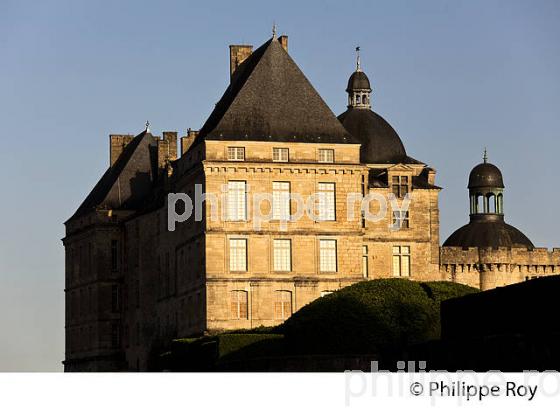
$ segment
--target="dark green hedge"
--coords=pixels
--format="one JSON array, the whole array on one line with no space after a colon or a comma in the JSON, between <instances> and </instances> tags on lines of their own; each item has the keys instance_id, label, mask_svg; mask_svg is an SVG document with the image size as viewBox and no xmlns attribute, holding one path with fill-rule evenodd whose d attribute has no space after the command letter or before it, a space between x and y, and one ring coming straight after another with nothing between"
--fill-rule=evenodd
<instances>
[{"instance_id":1,"label":"dark green hedge","mask_svg":"<svg viewBox=\"0 0 560 410\"><path fill-rule=\"evenodd\" d=\"M210 370L218 363L223 360L240 360L272 352L284 336L280 334L267 334L261 333L253 334L245 333L241 334L227 333L193 339L177 339L172 341L171 351L161 356L163 367L169 370L182 371L195 370L193 371Z\"/></svg>"},{"instance_id":2,"label":"dark green hedge","mask_svg":"<svg viewBox=\"0 0 560 410\"><path fill-rule=\"evenodd\" d=\"M283 324L280 329L285 335L290 351L303 354L364 353L379 353L389 350L398 350L408 345L440 338L440 302L448 298L476 292L473 288L446 282L433 282L423 283L401 279L379 279L360 283L347 287L317 300L302 308Z\"/></svg>"}]
</instances>

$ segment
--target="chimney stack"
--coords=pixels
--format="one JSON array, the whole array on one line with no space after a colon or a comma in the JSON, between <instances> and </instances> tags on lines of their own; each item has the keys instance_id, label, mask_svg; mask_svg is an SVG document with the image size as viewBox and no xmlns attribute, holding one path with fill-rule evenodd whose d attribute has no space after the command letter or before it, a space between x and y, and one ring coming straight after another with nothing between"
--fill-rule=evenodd
<instances>
[{"instance_id":1,"label":"chimney stack","mask_svg":"<svg viewBox=\"0 0 560 410\"><path fill-rule=\"evenodd\" d=\"M233 79L234 73L240 64L248 58L252 53L253 49L253 45L230 45L230 79Z\"/></svg>"},{"instance_id":2,"label":"chimney stack","mask_svg":"<svg viewBox=\"0 0 560 410\"><path fill-rule=\"evenodd\" d=\"M188 150L194 141L199 132L193 130L189 128L187 134L187 136L181 137L181 155L185 154Z\"/></svg>"},{"instance_id":3,"label":"chimney stack","mask_svg":"<svg viewBox=\"0 0 560 410\"><path fill-rule=\"evenodd\" d=\"M279 37L278 40L279 41L286 52L288 51L288 37L287 35L283 35Z\"/></svg>"}]
</instances>

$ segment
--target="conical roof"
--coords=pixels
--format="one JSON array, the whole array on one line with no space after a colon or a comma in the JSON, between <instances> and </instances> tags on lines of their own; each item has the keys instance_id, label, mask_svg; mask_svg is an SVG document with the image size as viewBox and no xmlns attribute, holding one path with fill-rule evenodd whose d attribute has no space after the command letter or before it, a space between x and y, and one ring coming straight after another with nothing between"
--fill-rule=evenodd
<instances>
[{"instance_id":1,"label":"conical roof","mask_svg":"<svg viewBox=\"0 0 560 410\"><path fill-rule=\"evenodd\" d=\"M256 50L238 67L229 86L204 125L201 129L197 142L204 140L242 140L329 143L358 143L345 129L286 51L276 39L271 39Z\"/></svg>"}]
</instances>

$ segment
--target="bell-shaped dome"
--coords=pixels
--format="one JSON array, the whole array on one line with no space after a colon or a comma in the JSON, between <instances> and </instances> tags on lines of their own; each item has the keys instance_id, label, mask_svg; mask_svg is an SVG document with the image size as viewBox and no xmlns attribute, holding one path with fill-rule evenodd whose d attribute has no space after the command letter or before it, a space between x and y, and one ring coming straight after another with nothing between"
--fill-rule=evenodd
<instances>
[{"instance_id":1,"label":"bell-shaped dome","mask_svg":"<svg viewBox=\"0 0 560 410\"><path fill-rule=\"evenodd\" d=\"M504 188L503 178L500 169L496 166L487 162L484 162L474 167L470 173L469 178L468 189L476 188Z\"/></svg>"},{"instance_id":2,"label":"bell-shaped dome","mask_svg":"<svg viewBox=\"0 0 560 410\"><path fill-rule=\"evenodd\" d=\"M346 91L349 92L357 90L366 90L371 91L370 81L365 73L361 70L357 70L349 78L347 87Z\"/></svg>"},{"instance_id":3,"label":"bell-shaped dome","mask_svg":"<svg viewBox=\"0 0 560 410\"><path fill-rule=\"evenodd\" d=\"M471 217L471 222L456 230L443 244L444 247L460 247L464 248L471 247L491 247L495 248L500 247L533 249L534 246L530 239L518 229L504 222L502 217L496 216L492 218L488 215L478 217Z\"/></svg>"},{"instance_id":4,"label":"bell-shaped dome","mask_svg":"<svg viewBox=\"0 0 560 410\"><path fill-rule=\"evenodd\" d=\"M348 110L341 114L338 118L349 133L359 140L361 144L360 152L361 162L375 164L390 164L407 162L407 155L403 144L399 136L389 123L379 115L369 109L362 109L349 107Z\"/></svg>"}]
</instances>

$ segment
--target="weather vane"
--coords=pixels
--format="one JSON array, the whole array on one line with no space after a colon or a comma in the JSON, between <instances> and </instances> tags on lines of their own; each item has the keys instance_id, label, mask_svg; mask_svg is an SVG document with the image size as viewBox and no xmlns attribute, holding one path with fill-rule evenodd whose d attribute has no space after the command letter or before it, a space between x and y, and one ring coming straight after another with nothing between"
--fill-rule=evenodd
<instances>
[{"instance_id":1,"label":"weather vane","mask_svg":"<svg viewBox=\"0 0 560 410\"><path fill-rule=\"evenodd\" d=\"M272 30L273 38L276 38L277 34L277 27L275 22L273 22Z\"/></svg>"},{"instance_id":2,"label":"weather vane","mask_svg":"<svg viewBox=\"0 0 560 410\"><path fill-rule=\"evenodd\" d=\"M149 129L150 123L149 121L146 121L145 128L145 132L148 133L150 132L150 127Z\"/></svg>"},{"instance_id":3,"label":"weather vane","mask_svg":"<svg viewBox=\"0 0 560 410\"><path fill-rule=\"evenodd\" d=\"M356 49L356 54L357 58L356 63L356 69L357 71L361 71L360 64L360 46L356 46L355 51Z\"/></svg>"},{"instance_id":4,"label":"weather vane","mask_svg":"<svg viewBox=\"0 0 560 410\"><path fill-rule=\"evenodd\" d=\"M484 163L487 163L487 158L488 160L487 154L487 150L485 146L484 150L483 159Z\"/></svg>"}]
</instances>

